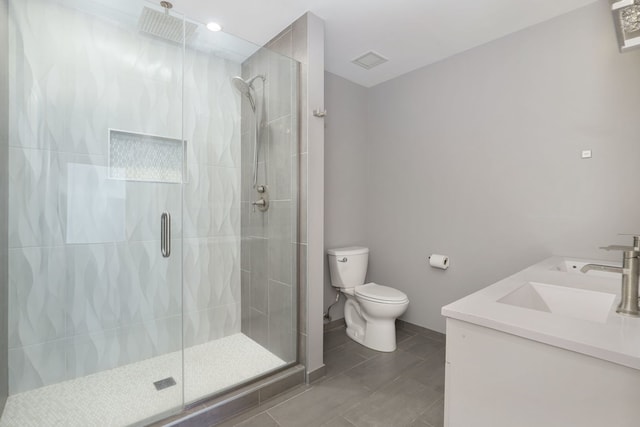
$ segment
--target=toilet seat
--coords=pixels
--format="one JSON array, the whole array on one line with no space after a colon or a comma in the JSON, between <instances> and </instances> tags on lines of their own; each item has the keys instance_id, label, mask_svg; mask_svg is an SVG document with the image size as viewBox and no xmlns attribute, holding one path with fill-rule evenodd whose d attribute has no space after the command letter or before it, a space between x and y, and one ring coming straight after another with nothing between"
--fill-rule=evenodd
<instances>
[{"instance_id":1,"label":"toilet seat","mask_svg":"<svg viewBox=\"0 0 640 427\"><path fill-rule=\"evenodd\" d=\"M401 304L409 302L406 294L396 289L389 287L376 284L374 282L355 287L355 293L356 297L361 298L368 301L385 304Z\"/></svg>"}]
</instances>

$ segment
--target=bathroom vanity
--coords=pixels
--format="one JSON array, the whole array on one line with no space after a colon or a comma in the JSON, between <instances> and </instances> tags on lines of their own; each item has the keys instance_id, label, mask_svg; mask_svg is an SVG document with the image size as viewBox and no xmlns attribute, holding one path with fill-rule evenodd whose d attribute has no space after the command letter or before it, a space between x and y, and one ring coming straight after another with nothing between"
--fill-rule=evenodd
<instances>
[{"instance_id":1,"label":"bathroom vanity","mask_svg":"<svg viewBox=\"0 0 640 427\"><path fill-rule=\"evenodd\" d=\"M521 427L556 426L631 427L640 425L640 319L617 314L615 310L620 298L621 274L599 271L580 272L583 266L596 261L554 257L543 261L449 305L443 307L442 314L447 317L445 408L445 427Z\"/></svg>"}]
</instances>

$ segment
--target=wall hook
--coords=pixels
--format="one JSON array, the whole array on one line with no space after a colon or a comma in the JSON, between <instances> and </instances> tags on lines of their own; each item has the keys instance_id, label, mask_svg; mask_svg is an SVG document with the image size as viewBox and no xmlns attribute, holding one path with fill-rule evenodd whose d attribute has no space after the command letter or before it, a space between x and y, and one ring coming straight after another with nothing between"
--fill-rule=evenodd
<instances>
[{"instance_id":1,"label":"wall hook","mask_svg":"<svg viewBox=\"0 0 640 427\"><path fill-rule=\"evenodd\" d=\"M322 110L318 108L318 109L313 110L313 115L316 117L322 118L326 117L327 113L327 111L326 110Z\"/></svg>"}]
</instances>

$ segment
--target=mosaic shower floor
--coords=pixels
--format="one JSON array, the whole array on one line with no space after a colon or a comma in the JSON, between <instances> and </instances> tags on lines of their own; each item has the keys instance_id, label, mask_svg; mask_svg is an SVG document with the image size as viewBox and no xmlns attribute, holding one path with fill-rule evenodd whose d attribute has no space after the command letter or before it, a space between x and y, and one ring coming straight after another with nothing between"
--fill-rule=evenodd
<instances>
[{"instance_id":1,"label":"mosaic shower floor","mask_svg":"<svg viewBox=\"0 0 640 427\"><path fill-rule=\"evenodd\" d=\"M60 426L123 426L137 423L158 414L182 406L182 389L184 384L186 402L191 402L278 367L286 363L243 334L239 333L214 341L185 349L184 356L184 383L182 379L182 352L176 352L68 381L10 396L0 422L0 427L11 426L27 427ZM168 377L173 377L177 384L158 391L153 383Z\"/></svg>"}]
</instances>

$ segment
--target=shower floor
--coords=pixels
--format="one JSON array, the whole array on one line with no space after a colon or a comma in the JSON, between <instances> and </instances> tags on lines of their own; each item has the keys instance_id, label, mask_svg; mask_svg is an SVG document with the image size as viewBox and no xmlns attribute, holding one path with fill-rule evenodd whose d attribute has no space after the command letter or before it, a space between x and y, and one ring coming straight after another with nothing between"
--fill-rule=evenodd
<instances>
[{"instance_id":1,"label":"shower floor","mask_svg":"<svg viewBox=\"0 0 640 427\"><path fill-rule=\"evenodd\" d=\"M48 426L52 425L69 426L123 426L137 423L159 414L182 406L182 389L184 384L185 391L185 402L191 402L284 365L285 362L243 334L239 333L221 339L185 349L184 354L184 383L182 379L182 351L176 352L75 379L39 388L9 397L0 422L0 427L11 426ZM153 383L168 377L173 377L177 384L158 391Z\"/></svg>"}]
</instances>

